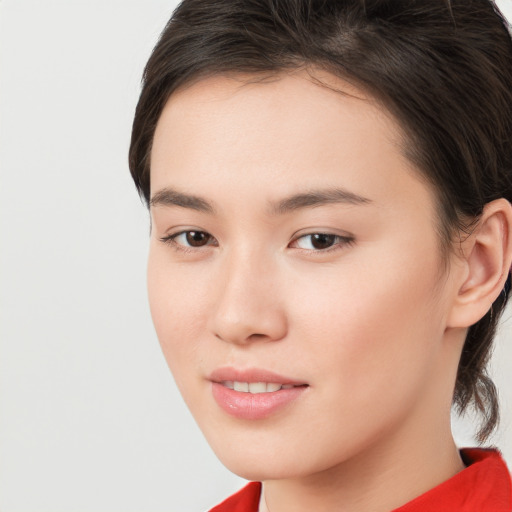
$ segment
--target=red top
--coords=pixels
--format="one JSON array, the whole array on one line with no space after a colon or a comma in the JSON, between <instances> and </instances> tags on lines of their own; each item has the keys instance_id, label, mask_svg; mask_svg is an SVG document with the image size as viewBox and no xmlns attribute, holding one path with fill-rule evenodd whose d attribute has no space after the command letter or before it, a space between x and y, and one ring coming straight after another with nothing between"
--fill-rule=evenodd
<instances>
[{"instance_id":1,"label":"red top","mask_svg":"<svg viewBox=\"0 0 512 512\"><path fill-rule=\"evenodd\" d=\"M497 450L471 448L461 450L461 456L468 467L453 477L403 506L390 512L512 512L512 489L511 478L504 461ZM258 512L261 487L261 482L251 482L238 492L209 511L211 512Z\"/></svg>"}]
</instances>

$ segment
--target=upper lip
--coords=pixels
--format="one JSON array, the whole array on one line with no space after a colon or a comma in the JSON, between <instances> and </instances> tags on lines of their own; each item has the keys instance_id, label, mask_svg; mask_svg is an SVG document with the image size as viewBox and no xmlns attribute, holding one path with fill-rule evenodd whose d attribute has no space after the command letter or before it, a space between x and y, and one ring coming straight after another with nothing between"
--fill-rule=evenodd
<instances>
[{"instance_id":1,"label":"upper lip","mask_svg":"<svg viewBox=\"0 0 512 512\"><path fill-rule=\"evenodd\" d=\"M254 383L258 382L273 383L284 385L291 385L298 386L307 384L303 381L299 381L276 373L265 369L255 368L239 369L232 367L222 367L214 370L208 377L212 382L225 382L229 381Z\"/></svg>"}]
</instances>

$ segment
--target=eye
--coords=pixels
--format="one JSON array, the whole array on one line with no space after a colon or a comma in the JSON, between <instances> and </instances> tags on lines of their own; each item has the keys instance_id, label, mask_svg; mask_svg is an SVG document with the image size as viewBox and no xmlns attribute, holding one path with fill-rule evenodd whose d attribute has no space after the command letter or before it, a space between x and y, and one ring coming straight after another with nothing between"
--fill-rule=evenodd
<instances>
[{"instance_id":1,"label":"eye","mask_svg":"<svg viewBox=\"0 0 512 512\"><path fill-rule=\"evenodd\" d=\"M162 237L161 239L164 243L168 243L184 249L189 248L199 248L210 245L216 245L215 239L208 233L203 231L189 230Z\"/></svg>"},{"instance_id":2,"label":"eye","mask_svg":"<svg viewBox=\"0 0 512 512\"><path fill-rule=\"evenodd\" d=\"M325 233L314 233L305 235L299 237L292 242L291 246L301 249L316 251L324 251L341 246L351 244L354 238Z\"/></svg>"}]
</instances>

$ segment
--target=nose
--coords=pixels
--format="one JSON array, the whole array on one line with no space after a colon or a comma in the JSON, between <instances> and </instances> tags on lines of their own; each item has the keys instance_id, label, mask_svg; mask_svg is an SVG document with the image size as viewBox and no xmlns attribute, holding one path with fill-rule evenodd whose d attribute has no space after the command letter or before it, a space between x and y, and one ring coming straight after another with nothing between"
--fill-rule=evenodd
<instances>
[{"instance_id":1,"label":"nose","mask_svg":"<svg viewBox=\"0 0 512 512\"><path fill-rule=\"evenodd\" d=\"M254 253L246 255L234 255L223 262L222 267L214 280L217 291L215 295L216 301L210 321L210 328L216 337L226 342L244 345L256 341L277 341L285 337L287 332L287 320L278 277L279 272L275 265Z\"/></svg>"}]
</instances>

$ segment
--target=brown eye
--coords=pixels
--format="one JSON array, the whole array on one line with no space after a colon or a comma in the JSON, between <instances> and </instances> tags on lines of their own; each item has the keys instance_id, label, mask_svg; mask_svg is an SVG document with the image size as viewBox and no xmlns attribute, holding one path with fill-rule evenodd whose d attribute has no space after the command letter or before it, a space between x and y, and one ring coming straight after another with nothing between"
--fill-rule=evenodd
<instances>
[{"instance_id":1,"label":"brown eye","mask_svg":"<svg viewBox=\"0 0 512 512\"><path fill-rule=\"evenodd\" d=\"M298 237L292 244L292 246L300 249L305 249L309 251L318 252L324 251L326 252L331 249L342 248L351 245L354 241L353 237L337 235L328 233L320 233L311 233Z\"/></svg>"},{"instance_id":2,"label":"brown eye","mask_svg":"<svg viewBox=\"0 0 512 512\"><path fill-rule=\"evenodd\" d=\"M208 244L211 238L210 234L200 231L189 231L184 233L186 242L188 246L195 247L200 247L204 246Z\"/></svg>"},{"instance_id":3,"label":"brown eye","mask_svg":"<svg viewBox=\"0 0 512 512\"><path fill-rule=\"evenodd\" d=\"M163 237L160 240L166 244L173 246L175 249L200 248L212 245L217 245L215 238L207 232L201 231L190 230L188 231L184 231Z\"/></svg>"},{"instance_id":4,"label":"brown eye","mask_svg":"<svg viewBox=\"0 0 512 512\"><path fill-rule=\"evenodd\" d=\"M332 234L320 233L315 233L303 236L298 239L296 243L299 248L307 249L312 250L324 250L329 248L333 246L337 242L340 237Z\"/></svg>"},{"instance_id":5,"label":"brown eye","mask_svg":"<svg viewBox=\"0 0 512 512\"><path fill-rule=\"evenodd\" d=\"M321 250L326 249L334 245L336 241L337 237L335 235L318 233L311 235L311 244L313 248Z\"/></svg>"}]
</instances>

